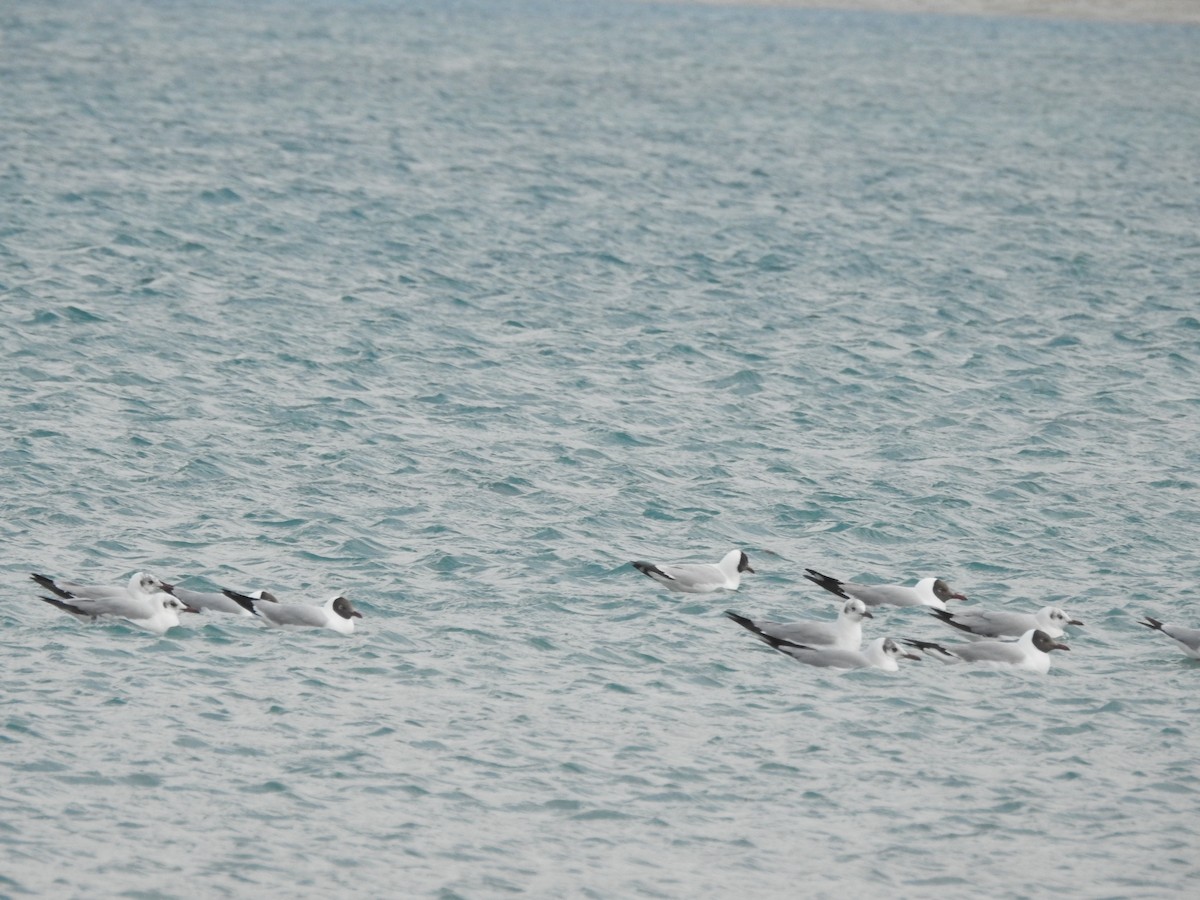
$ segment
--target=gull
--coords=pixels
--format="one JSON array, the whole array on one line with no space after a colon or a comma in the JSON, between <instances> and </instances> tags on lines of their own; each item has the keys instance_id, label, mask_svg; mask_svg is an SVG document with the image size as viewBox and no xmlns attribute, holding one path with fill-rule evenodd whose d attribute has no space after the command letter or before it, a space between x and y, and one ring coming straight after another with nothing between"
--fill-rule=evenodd
<instances>
[{"instance_id":1,"label":"gull","mask_svg":"<svg viewBox=\"0 0 1200 900\"><path fill-rule=\"evenodd\" d=\"M1066 625L1083 626L1082 621L1072 618L1061 608L1047 606L1034 613L995 611L966 608L952 613L946 610L932 609L931 614L947 624L975 636L992 638L1007 637L1018 637L1031 629L1039 629L1052 638L1063 637Z\"/></svg>"},{"instance_id":2,"label":"gull","mask_svg":"<svg viewBox=\"0 0 1200 900\"><path fill-rule=\"evenodd\" d=\"M1160 631L1179 645L1188 657L1200 659L1200 629L1166 624L1157 619L1147 616L1144 621L1138 623L1154 630Z\"/></svg>"},{"instance_id":3,"label":"gull","mask_svg":"<svg viewBox=\"0 0 1200 900\"><path fill-rule=\"evenodd\" d=\"M1023 634L1018 641L987 640L964 644L946 645L926 641L906 640L905 643L943 662L954 663L963 662L991 668L1012 668L1046 674L1050 667L1049 652L1053 650L1069 650L1069 646L1057 642L1041 629L1030 629Z\"/></svg>"},{"instance_id":4,"label":"gull","mask_svg":"<svg viewBox=\"0 0 1200 900\"><path fill-rule=\"evenodd\" d=\"M843 598L856 597L869 607L892 605L905 607L924 606L945 610L947 601L952 599L967 600L964 595L954 592L944 580L931 577L922 579L913 587L895 584L889 585L869 585L852 582L844 582L807 568L804 577L825 589Z\"/></svg>"},{"instance_id":5,"label":"gull","mask_svg":"<svg viewBox=\"0 0 1200 900\"><path fill-rule=\"evenodd\" d=\"M57 597L39 596L42 600L65 612L93 621L103 617L124 618L136 626L160 635L180 624L179 612L198 612L173 595L173 586L148 573L138 572L133 575L125 586L92 586L56 581L44 575L34 573L30 577L38 584L54 593Z\"/></svg>"},{"instance_id":6,"label":"gull","mask_svg":"<svg viewBox=\"0 0 1200 900\"><path fill-rule=\"evenodd\" d=\"M846 600L834 622L806 621L791 623L778 623L752 620L727 610L725 616L754 633L762 640L770 644L769 637L808 647L828 647L847 650L858 650L862 641L862 619L874 617L861 601L853 598Z\"/></svg>"},{"instance_id":7,"label":"gull","mask_svg":"<svg viewBox=\"0 0 1200 900\"><path fill-rule=\"evenodd\" d=\"M321 606L285 603L279 601L271 593L264 591L255 592L258 596L241 594L227 589L223 592L244 608L261 617L270 625L280 626L324 627L342 634L351 634L354 629L353 618L362 618L362 614L355 609L347 598L337 595Z\"/></svg>"},{"instance_id":8,"label":"gull","mask_svg":"<svg viewBox=\"0 0 1200 900\"><path fill-rule=\"evenodd\" d=\"M863 651L826 647L809 647L763 634L762 639L776 649L805 664L816 666L842 669L877 668L886 671L898 671L900 659L920 659L919 655L906 652L892 638L878 638L871 641Z\"/></svg>"},{"instance_id":9,"label":"gull","mask_svg":"<svg viewBox=\"0 0 1200 900\"><path fill-rule=\"evenodd\" d=\"M172 588L175 596L197 611L209 611L226 613L242 617L251 617L256 614L222 592L199 592L177 587Z\"/></svg>"},{"instance_id":10,"label":"gull","mask_svg":"<svg viewBox=\"0 0 1200 900\"><path fill-rule=\"evenodd\" d=\"M636 560L631 564L642 573L673 591L689 593L708 593L723 589L738 590L741 572L753 572L746 553L735 549L726 554L719 564L681 563L677 564L656 564Z\"/></svg>"}]
</instances>

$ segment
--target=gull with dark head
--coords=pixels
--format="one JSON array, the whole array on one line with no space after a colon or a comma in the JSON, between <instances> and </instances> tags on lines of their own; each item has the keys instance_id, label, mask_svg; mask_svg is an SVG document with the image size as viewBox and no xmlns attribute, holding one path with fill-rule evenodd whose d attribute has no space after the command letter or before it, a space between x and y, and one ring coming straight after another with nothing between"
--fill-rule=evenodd
<instances>
[{"instance_id":1,"label":"gull with dark head","mask_svg":"<svg viewBox=\"0 0 1200 900\"><path fill-rule=\"evenodd\" d=\"M945 610L947 601L954 599L967 600L966 596L952 590L946 582L939 578L929 577L922 579L914 586L906 586L897 584L871 585L853 582L846 582L807 568L804 577L828 591L843 598L856 597L869 607L891 605L904 607L925 606Z\"/></svg>"},{"instance_id":2,"label":"gull with dark head","mask_svg":"<svg viewBox=\"0 0 1200 900\"><path fill-rule=\"evenodd\" d=\"M1040 629L1030 629L1017 641L987 640L964 644L943 645L933 642L906 639L905 643L940 661L950 663L967 663L988 668L1015 669L1047 674L1050 667L1050 652L1054 650L1070 650L1068 646L1057 641Z\"/></svg>"},{"instance_id":3,"label":"gull with dark head","mask_svg":"<svg viewBox=\"0 0 1200 900\"><path fill-rule=\"evenodd\" d=\"M246 609L259 616L270 625L280 627L290 626L327 628L342 634L351 634L354 630L354 619L363 617L345 596L337 595L320 606L279 602L271 593L264 591L254 592L258 596L241 594L227 589L225 594Z\"/></svg>"},{"instance_id":4,"label":"gull with dark head","mask_svg":"<svg viewBox=\"0 0 1200 900\"><path fill-rule=\"evenodd\" d=\"M754 571L745 552L740 550L731 550L718 564L686 563L658 564L642 561L633 561L632 566L648 577L674 591L688 593L709 593L721 590L737 590L740 584L741 573Z\"/></svg>"}]
</instances>

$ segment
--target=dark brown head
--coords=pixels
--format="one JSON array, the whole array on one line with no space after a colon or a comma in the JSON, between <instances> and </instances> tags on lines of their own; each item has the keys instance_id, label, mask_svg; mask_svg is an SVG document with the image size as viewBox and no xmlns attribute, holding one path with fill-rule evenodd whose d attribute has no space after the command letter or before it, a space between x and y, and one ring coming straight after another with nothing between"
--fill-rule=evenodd
<instances>
[{"instance_id":1,"label":"dark brown head","mask_svg":"<svg viewBox=\"0 0 1200 900\"><path fill-rule=\"evenodd\" d=\"M953 591L947 583L941 579L935 579L933 587L934 595L943 602L954 599L955 600L965 601L968 599L965 595Z\"/></svg>"},{"instance_id":2,"label":"dark brown head","mask_svg":"<svg viewBox=\"0 0 1200 900\"><path fill-rule=\"evenodd\" d=\"M1033 646L1043 652L1047 653L1053 650L1070 650L1069 646L1062 643L1057 642L1045 632L1039 629L1034 631L1032 639Z\"/></svg>"},{"instance_id":3,"label":"dark brown head","mask_svg":"<svg viewBox=\"0 0 1200 900\"><path fill-rule=\"evenodd\" d=\"M344 619L357 618L362 618L361 613L354 609L349 600L342 595L334 599L332 606L333 611Z\"/></svg>"}]
</instances>

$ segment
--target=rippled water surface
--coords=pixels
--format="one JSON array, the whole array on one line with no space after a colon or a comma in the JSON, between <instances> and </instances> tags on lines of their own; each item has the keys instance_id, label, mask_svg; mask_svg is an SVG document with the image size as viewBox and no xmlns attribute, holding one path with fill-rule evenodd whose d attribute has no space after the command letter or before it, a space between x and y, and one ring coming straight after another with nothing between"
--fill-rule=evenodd
<instances>
[{"instance_id":1,"label":"rippled water surface","mask_svg":"<svg viewBox=\"0 0 1200 900\"><path fill-rule=\"evenodd\" d=\"M1200 627L1195 585L1200 572L1200 29L586 2L16 3L0 9L0 420L3 424L0 894L16 896L491 896L1184 896L1199 874L1196 663L1136 622L1143 614ZM1027 609L1056 602L1084 621L1046 677L965 671L922 660L895 674L812 670L769 650L720 614L832 618L836 601L801 578L808 565L846 578L907 581L940 574L982 606ZM122 624L85 626L39 602L29 572L112 583L141 568L194 588L264 588L313 603L342 591L365 613L354 635L270 631L233 618L199 617L161 639ZM629 567L631 558L713 560L745 547L755 568L736 595L671 595ZM949 629L917 610L881 610L866 634L952 640Z\"/></svg>"}]
</instances>

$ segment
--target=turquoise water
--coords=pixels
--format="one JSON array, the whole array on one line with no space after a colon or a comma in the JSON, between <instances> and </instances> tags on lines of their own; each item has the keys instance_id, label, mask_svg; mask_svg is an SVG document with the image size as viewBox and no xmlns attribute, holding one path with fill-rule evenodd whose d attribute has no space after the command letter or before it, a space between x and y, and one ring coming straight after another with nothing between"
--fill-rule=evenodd
<instances>
[{"instance_id":1,"label":"turquoise water","mask_svg":"<svg viewBox=\"0 0 1200 900\"><path fill-rule=\"evenodd\" d=\"M4 426L0 895L65 896L733 897L1174 896L1199 876L1196 664L1136 622L1143 614L1200 627L1194 584L1200 574L1200 29L613 3L16 3L0 10L0 418ZM1061 604L1086 622L1044 678L913 663L897 674L812 670L768 650L720 614L832 618L836 602L801 577L808 566L846 578L907 581L935 573L989 608ZM111 583L140 568L194 588L264 588L312 602L343 592L365 613L355 634L272 632L235 619L207 617L162 639L119 624L85 627L39 602L29 572ZM670 595L629 567L629 559L712 561L743 546L757 571L735 596ZM883 610L866 634L952 639L931 616Z\"/></svg>"}]
</instances>

